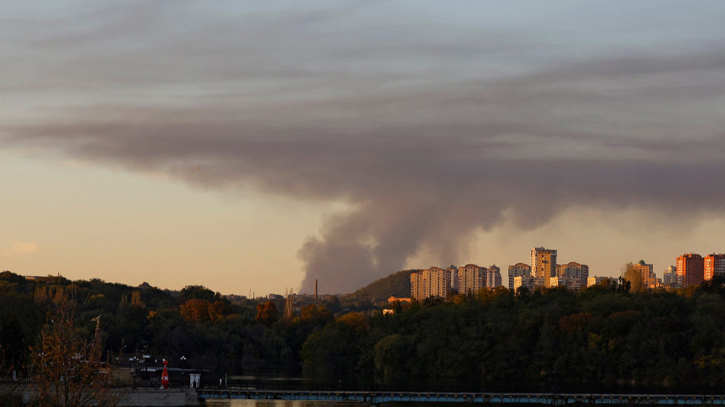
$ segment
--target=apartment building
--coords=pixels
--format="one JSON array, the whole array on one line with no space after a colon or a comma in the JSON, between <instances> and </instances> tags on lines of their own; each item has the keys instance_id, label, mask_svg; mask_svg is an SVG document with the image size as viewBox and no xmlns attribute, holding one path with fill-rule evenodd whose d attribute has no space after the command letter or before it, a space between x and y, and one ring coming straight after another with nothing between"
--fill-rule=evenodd
<instances>
[{"instance_id":1,"label":"apartment building","mask_svg":"<svg viewBox=\"0 0 725 407\"><path fill-rule=\"evenodd\" d=\"M533 277L539 278L543 278L546 287L549 287L551 277L556 277L557 255L557 250L552 250L541 247L536 247L531 250L531 273Z\"/></svg>"},{"instance_id":2,"label":"apartment building","mask_svg":"<svg viewBox=\"0 0 725 407\"><path fill-rule=\"evenodd\" d=\"M678 287L677 276L677 270L675 266L669 266L663 273L663 279L662 277L664 287Z\"/></svg>"},{"instance_id":3,"label":"apartment building","mask_svg":"<svg viewBox=\"0 0 725 407\"><path fill-rule=\"evenodd\" d=\"M486 283L486 287L491 288L496 288L502 285L502 279L499 266L498 268L495 264L488 268L487 273Z\"/></svg>"},{"instance_id":4,"label":"apartment building","mask_svg":"<svg viewBox=\"0 0 725 407\"><path fill-rule=\"evenodd\" d=\"M486 286L487 276L487 269L484 267L480 267L474 264L467 264L466 266L458 267L458 284L457 291L462 294L467 293L476 292L480 289Z\"/></svg>"},{"instance_id":5,"label":"apartment building","mask_svg":"<svg viewBox=\"0 0 725 407\"><path fill-rule=\"evenodd\" d=\"M451 288L452 274L452 269L442 269L438 267L432 267L429 269L412 272L410 277L411 281L411 297L420 301L430 297L437 297L446 298Z\"/></svg>"},{"instance_id":6,"label":"apartment building","mask_svg":"<svg viewBox=\"0 0 725 407\"><path fill-rule=\"evenodd\" d=\"M662 283L656 276L654 272L654 268L653 264L648 264L643 261L645 260L640 260L638 263L633 265L634 270L640 273L642 280L642 286L645 288L656 288L661 287Z\"/></svg>"},{"instance_id":7,"label":"apartment building","mask_svg":"<svg viewBox=\"0 0 725 407\"><path fill-rule=\"evenodd\" d=\"M514 285L514 281L515 277L531 277L531 266L527 264L523 263L516 263L518 264L508 266L508 285L509 289L515 289Z\"/></svg>"},{"instance_id":8,"label":"apartment building","mask_svg":"<svg viewBox=\"0 0 725 407\"><path fill-rule=\"evenodd\" d=\"M704 259L698 254L690 253L688 254L684 254L677 258L676 269L678 284L681 286L697 285L703 282L704 278Z\"/></svg>"},{"instance_id":9,"label":"apartment building","mask_svg":"<svg viewBox=\"0 0 725 407\"><path fill-rule=\"evenodd\" d=\"M715 275L719 274L721 275L725 274L725 254L710 254L704 258L704 281L711 280Z\"/></svg>"},{"instance_id":10,"label":"apartment building","mask_svg":"<svg viewBox=\"0 0 725 407\"><path fill-rule=\"evenodd\" d=\"M561 265L557 265L557 277L565 281L565 285L570 288L577 290L586 288L586 284L589 276L589 269L588 265L577 263L579 262L571 262Z\"/></svg>"}]
</instances>

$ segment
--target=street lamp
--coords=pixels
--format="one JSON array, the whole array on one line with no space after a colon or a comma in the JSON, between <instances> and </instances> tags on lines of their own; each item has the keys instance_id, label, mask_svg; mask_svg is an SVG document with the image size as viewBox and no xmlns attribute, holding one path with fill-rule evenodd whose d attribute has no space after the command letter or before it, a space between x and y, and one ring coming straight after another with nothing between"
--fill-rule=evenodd
<instances>
[{"instance_id":1,"label":"street lamp","mask_svg":"<svg viewBox=\"0 0 725 407\"><path fill-rule=\"evenodd\" d=\"M141 368L139 368L139 371L143 370L142 376L142 380L146 381L146 385L148 386L148 373L147 368L148 370L148 361L150 356L146 355L142 355L142 359L139 359L139 363L141 364Z\"/></svg>"},{"instance_id":2,"label":"street lamp","mask_svg":"<svg viewBox=\"0 0 725 407\"><path fill-rule=\"evenodd\" d=\"M181 373L182 379L181 385L183 388L185 380L182 377L186 375L185 368L185 362L187 358L186 357L182 355L180 358Z\"/></svg>"},{"instance_id":3,"label":"street lamp","mask_svg":"<svg viewBox=\"0 0 725 407\"><path fill-rule=\"evenodd\" d=\"M135 356L128 359L133 363L133 369L131 373L132 379L132 388L136 389L136 370L137 364L140 360Z\"/></svg>"}]
</instances>

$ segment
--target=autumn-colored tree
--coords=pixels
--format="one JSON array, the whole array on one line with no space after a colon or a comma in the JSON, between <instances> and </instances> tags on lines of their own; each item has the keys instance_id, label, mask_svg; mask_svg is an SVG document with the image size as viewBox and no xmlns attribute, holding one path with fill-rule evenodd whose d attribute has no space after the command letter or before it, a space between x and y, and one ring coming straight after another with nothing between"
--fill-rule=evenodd
<instances>
[{"instance_id":1,"label":"autumn-colored tree","mask_svg":"<svg viewBox=\"0 0 725 407\"><path fill-rule=\"evenodd\" d=\"M314 304L308 304L310 305L303 306L300 313L300 318L303 322L307 323L323 325L327 322L334 319L332 314L326 307Z\"/></svg>"},{"instance_id":2,"label":"autumn-colored tree","mask_svg":"<svg viewBox=\"0 0 725 407\"><path fill-rule=\"evenodd\" d=\"M115 406L120 398L118 394L110 389L110 375L107 367L101 363L101 353L99 323L97 327L96 334L93 340L85 340L79 336L73 324L75 311L72 303L66 299L58 298L55 302L56 310L49 313L46 323L41 331L38 344L32 350L32 376L36 384L37 398L31 405L42 407L75 407L92 405L97 406Z\"/></svg>"},{"instance_id":3,"label":"autumn-colored tree","mask_svg":"<svg viewBox=\"0 0 725 407\"><path fill-rule=\"evenodd\" d=\"M188 321L195 322L201 322L208 321L210 317L210 304L208 301L194 298L187 301L180 306L180 312L183 318Z\"/></svg>"},{"instance_id":4,"label":"autumn-colored tree","mask_svg":"<svg viewBox=\"0 0 725 407\"><path fill-rule=\"evenodd\" d=\"M630 262L624 265L621 270L622 277L629 283L632 292L639 292L645 289L642 276L641 271L635 268L634 264Z\"/></svg>"},{"instance_id":5,"label":"autumn-colored tree","mask_svg":"<svg viewBox=\"0 0 725 407\"><path fill-rule=\"evenodd\" d=\"M213 322L220 321L227 312L227 302L220 300L218 300L208 305L208 313L209 319Z\"/></svg>"},{"instance_id":6,"label":"autumn-colored tree","mask_svg":"<svg viewBox=\"0 0 725 407\"><path fill-rule=\"evenodd\" d=\"M340 324L344 324L358 331L362 331L368 328L368 321L361 313L351 312L338 318L336 322Z\"/></svg>"},{"instance_id":7,"label":"autumn-colored tree","mask_svg":"<svg viewBox=\"0 0 725 407\"><path fill-rule=\"evenodd\" d=\"M137 290L132 292L131 301L131 306L143 309L145 308L145 302L142 300L140 291Z\"/></svg>"},{"instance_id":8,"label":"autumn-colored tree","mask_svg":"<svg viewBox=\"0 0 725 407\"><path fill-rule=\"evenodd\" d=\"M269 301L262 304L257 304L257 310L256 321L263 324L268 326L275 322L278 318L278 313L276 305L273 302Z\"/></svg>"}]
</instances>

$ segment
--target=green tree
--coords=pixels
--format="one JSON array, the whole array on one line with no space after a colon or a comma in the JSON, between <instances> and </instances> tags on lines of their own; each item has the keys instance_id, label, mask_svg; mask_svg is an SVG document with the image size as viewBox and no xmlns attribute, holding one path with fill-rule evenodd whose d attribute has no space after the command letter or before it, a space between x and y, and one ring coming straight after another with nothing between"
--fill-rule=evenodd
<instances>
[{"instance_id":1,"label":"green tree","mask_svg":"<svg viewBox=\"0 0 725 407\"><path fill-rule=\"evenodd\" d=\"M0 327L0 372L8 372L17 371L24 367L28 347L27 336L20 322L15 318L11 318Z\"/></svg>"},{"instance_id":2,"label":"green tree","mask_svg":"<svg viewBox=\"0 0 725 407\"><path fill-rule=\"evenodd\" d=\"M215 292L201 285L190 285L183 288L180 293L182 299L186 300L191 299L196 299L205 300L209 302L212 302L218 299Z\"/></svg>"},{"instance_id":3,"label":"green tree","mask_svg":"<svg viewBox=\"0 0 725 407\"><path fill-rule=\"evenodd\" d=\"M375 368L383 373L386 378L392 378L404 372L406 363L414 349L413 344L410 338L397 333L385 337L375 344L374 349L374 360Z\"/></svg>"}]
</instances>

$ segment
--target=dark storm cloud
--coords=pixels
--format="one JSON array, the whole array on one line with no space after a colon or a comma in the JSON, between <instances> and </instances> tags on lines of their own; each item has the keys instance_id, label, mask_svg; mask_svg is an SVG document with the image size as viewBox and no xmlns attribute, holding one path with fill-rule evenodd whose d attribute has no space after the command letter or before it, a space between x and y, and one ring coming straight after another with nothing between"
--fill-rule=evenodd
<instances>
[{"instance_id":1,"label":"dark storm cloud","mask_svg":"<svg viewBox=\"0 0 725 407\"><path fill-rule=\"evenodd\" d=\"M528 64L531 50L547 46L531 34L488 29L469 31L437 25L440 36L429 33L427 24L371 28L369 20L350 20L351 32L340 29L341 21L358 12L358 5L301 13L275 11L244 14L244 24L217 14L213 21L194 21L192 29L173 32L176 26L163 18L166 8L143 13L150 6L140 3L129 11L97 15L115 21L56 36L38 33L28 47L51 54L26 72L15 64L12 69L20 79L0 81L0 89L35 100L23 109L40 120L6 120L0 127L0 140L5 147L45 149L106 165L120 166L131 171L159 171L199 187L219 189L253 188L295 199L347 202L351 210L329 217L318 235L303 242L299 254L307 269L302 291L310 291L316 278L325 280L325 291L345 292L402 267L407 259L422 249L437 255L443 265L456 260L475 230L490 229L509 216L522 228L540 226L569 206L643 208L692 216L723 210L724 188L701 189L705 185L721 186L725 163L721 158L725 142L725 59L723 49L693 47L674 52L633 55L629 52L571 57L577 51L544 57L540 66ZM74 103L36 101L43 88L59 92ZM489 40L477 40L468 33L490 33ZM133 20L135 30L123 30L127 20ZM56 19L48 24L66 25Z\"/></svg>"}]
</instances>

